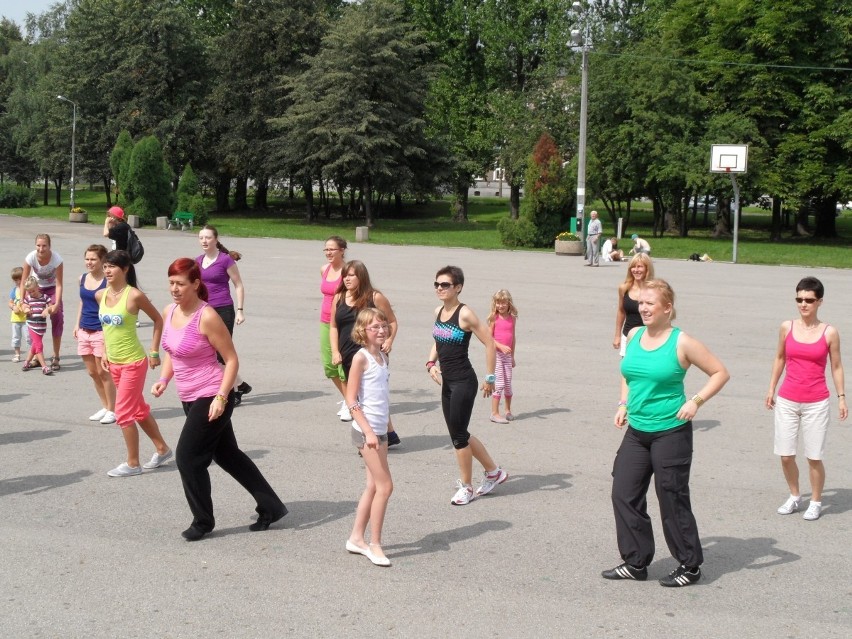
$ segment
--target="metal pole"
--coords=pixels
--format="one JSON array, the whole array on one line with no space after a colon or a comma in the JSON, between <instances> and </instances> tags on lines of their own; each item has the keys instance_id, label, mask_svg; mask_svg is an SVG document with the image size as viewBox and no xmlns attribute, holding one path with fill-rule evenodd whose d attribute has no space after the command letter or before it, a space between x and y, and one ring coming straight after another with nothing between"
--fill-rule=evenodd
<instances>
[{"instance_id":1,"label":"metal pole","mask_svg":"<svg viewBox=\"0 0 852 639\"><path fill-rule=\"evenodd\" d=\"M578 234L582 241L585 236L584 218L585 198L586 192L585 188L586 174L586 147L588 107L588 54L586 34L585 33L582 46L580 129L579 133L578 154L577 183L576 198L577 226Z\"/></svg>"},{"instance_id":2,"label":"metal pole","mask_svg":"<svg viewBox=\"0 0 852 639\"><path fill-rule=\"evenodd\" d=\"M72 120L72 141L71 164L71 177L70 200L70 206L72 210L75 208L75 180L76 176L75 171L75 154L76 126L76 116L77 104L72 102L73 111Z\"/></svg>"},{"instance_id":3,"label":"metal pole","mask_svg":"<svg viewBox=\"0 0 852 639\"><path fill-rule=\"evenodd\" d=\"M734 193L734 204L732 214L734 223L733 236L733 246L732 259L733 263L737 263L738 243L739 213L739 205L740 195L738 185L734 173L731 173L730 176Z\"/></svg>"}]
</instances>

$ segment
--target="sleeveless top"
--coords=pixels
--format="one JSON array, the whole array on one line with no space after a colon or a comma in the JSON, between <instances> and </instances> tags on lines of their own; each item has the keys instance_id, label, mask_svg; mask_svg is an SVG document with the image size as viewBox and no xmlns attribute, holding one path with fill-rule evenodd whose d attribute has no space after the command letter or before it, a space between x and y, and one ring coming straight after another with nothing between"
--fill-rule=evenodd
<instances>
[{"instance_id":1,"label":"sleeveless top","mask_svg":"<svg viewBox=\"0 0 852 639\"><path fill-rule=\"evenodd\" d=\"M513 344L514 333L515 317L508 315L505 319L498 314L494 317L494 324L493 337L496 342L514 349L514 342Z\"/></svg>"},{"instance_id":2,"label":"sleeveless top","mask_svg":"<svg viewBox=\"0 0 852 639\"><path fill-rule=\"evenodd\" d=\"M177 304L172 305L165 320L161 344L164 351L170 355L179 399L184 402L191 402L203 397L212 397L218 394L225 369L217 361L216 352L205 335L200 332L200 321L203 310L208 304L202 302L197 310L183 328L172 328L172 320Z\"/></svg>"},{"instance_id":3,"label":"sleeveless top","mask_svg":"<svg viewBox=\"0 0 852 639\"><path fill-rule=\"evenodd\" d=\"M366 358L368 365L362 376L358 396L358 400L365 416L374 434L378 436L387 434L389 417L389 376L388 361L386 355L380 352L382 364L378 363L373 356L365 348L361 348L358 352L362 353ZM354 420L352 424L355 429L362 433L360 428Z\"/></svg>"},{"instance_id":4,"label":"sleeveless top","mask_svg":"<svg viewBox=\"0 0 852 639\"><path fill-rule=\"evenodd\" d=\"M638 327L643 326L643 322L639 310L638 301L629 297L629 290L624 292L623 307L625 314L625 319L622 331L623 335L627 336L632 329Z\"/></svg>"},{"instance_id":5,"label":"sleeveless top","mask_svg":"<svg viewBox=\"0 0 852 639\"><path fill-rule=\"evenodd\" d=\"M201 274L201 278L208 291L208 304L214 308L233 306L233 300L231 296L230 281L230 276L227 271L235 262L228 253L220 251L214 261L206 267L202 266L205 255L200 255L196 259Z\"/></svg>"},{"instance_id":6,"label":"sleeveless top","mask_svg":"<svg viewBox=\"0 0 852 639\"><path fill-rule=\"evenodd\" d=\"M88 274L83 274L80 279L80 297L82 305L81 310L79 327L88 331L94 332L102 330L99 314L99 306L94 294L99 290L106 288L107 283L105 278L102 279L100 285L94 290L87 289L85 286L85 280Z\"/></svg>"},{"instance_id":7,"label":"sleeveless top","mask_svg":"<svg viewBox=\"0 0 852 639\"><path fill-rule=\"evenodd\" d=\"M328 324L331 320L331 310L334 296L338 287L342 280L342 272L340 277L329 282L326 278L328 272L331 268L331 263L322 271L322 276L320 290L323 295L321 311L321 322Z\"/></svg>"},{"instance_id":8,"label":"sleeveless top","mask_svg":"<svg viewBox=\"0 0 852 639\"><path fill-rule=\"evenodd\" d=\"M441 321L440 319L443 308L438 311L432 332L436 345L442 378L449 380L461 380L475 374L468 355L469 344L472 333L461 329L459 325L459 315L464 304L460 303L448 321Z\"/></svg>"},{"instance_id":9,"label":"sleeveless top","mask_svg":"<svg viewBox=\"0 0 852 639\"><path fill-rule=\"evenodd\" d=\"M361 346L352 339L352 333L359 310L347 305L345 301L345 292L341 297L336 309L335 320L338 331L338 346L342 359L342 364L346 371L351 366L352 357L360 350ZM372 298L368 302L365 308L376 308Z\"/></svg>"},{"instance_id":10,"label":"sleeveless top","mask_svg":"<svg viewBox=\"0 0 852 639\"><path fill-rule=\"evenodd\" d=\"M825 372L829 351L829 347L824 335L829 325L827 324L819 340L813 343L806 343L798 342L793 336L793 327L791 326L785 341L785 377L779 390L778 395L790 401L800 403L810 403L822 401L831 396L825 380Z\"/></svg>"},{"instance_id":11,"label":"sleeveless top","mask_svg":"<svg viewBox=\"0 0 852 639\"><path fill-rule=\"evenodd\" d=\"M625 357L621 361L621 372L628 384L628 418L630 425L637 430L647 432L659 432L678 427L688 421L677 418L677 412L686 400L683 381L687 371L679 363L677 353L677 345L680 329L673 327L668 339L660 346L653 350L645 350L641 344L641 337L647 329L643 325L635 334L627 345Z\"/></svg>"},{"instance_id":12,"label":"sleeveless top","mask_svg":"<svg viewBox=\"0 0 852 639\"><path fill-rule=\"evenodd\" d=\"M99 318L103 329L106 353L108 361L117 364L125 364L134 363L146 358L146 352L138 337L135 324L138 316L128 312L126 303L129 293L134 288L128 285L114 307L106 307L106 300L109 294L107 290L102 296L99 308Z\"/></svg>"}]
</instances>

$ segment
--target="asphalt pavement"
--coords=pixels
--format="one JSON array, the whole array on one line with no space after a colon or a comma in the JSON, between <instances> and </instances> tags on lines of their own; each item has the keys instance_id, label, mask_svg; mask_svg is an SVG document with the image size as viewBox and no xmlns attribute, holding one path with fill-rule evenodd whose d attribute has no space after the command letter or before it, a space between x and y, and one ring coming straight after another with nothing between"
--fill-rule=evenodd
<instances>
[{"instance_id":1,"label":"asphalt pavement","mask_svg":"<svg viewBox=\"0 0 852 639\"><path fill-rule=\"evenodd\" d=\"M704 578L695 587L664 589L655 581L676 567L662 537L655 497L648 496L659 549L646 583L605 581L599 572L620 563L610 501L611 465L622 434L611 425L619 395L618 352L613 349L617 285L625 276L626 264L584 268L582 259L545 253L351 244L346 257L365 261L375 286L391 300L401 325L391 359L391 410L403 444L389 453L395 488L386 517L383 546L394 566L381 569L344 549L365 477L346 425L336 418L336 390L323 376L318 353L319 271L324 261L321 242L221 237L223 243L245 255L239 266L246 288L246 323L234 331L243 377L254 389L233 415L238 439L285 501L291 513L266 532L249 532L255 505L239 485L217 467L211 469L218 528L200 543L186 543L179 534L191 521L174 463L134 478L110 479L105 473L125 458L119 428L87 421L99 406L72 336L85 247L103 241L100 226L0 216L0 259L7 274L33 248L35 233L48 232L65 262L66 327L60 371L49 378L11 363L8 336L0 345L0 634L5 637L660 637L849 637L852 633L852 587L849 544L852 527L852 430L834 416L827 445L824 514L816 523L774 512L788 495L772 445L772 414L763 407L780 321L795 317L794 286L803 275L816 274L827 288L820 316L852 340L850 271L657 260L656 271L676 290L677 325L704 342L727 365L733 377L722 393L701 408L697 417L691 495L705 551ZM435 271L448 263L463 267L467 280L461 298L484 319L494 290L509 288L519 310L513 424L490 423L490 401L478 400L471 428L511 477L492 493L462 508L449 505L458 473L440 409L439 389L424 372L436 299L432 287ZM159 309L169 302L165 268L176 257L200 254L195 233L144 228L137 232L145 247L139 281ZM183 412L173 388L150 403L168 443L177 444ZM474 343L471 358L484 375L484 349ZM688 373L687 394L701 387L700 371ZM152 323L143 317L140 332L147 340ZM142 458L154 450L142 435Z\"/></svg>"}]
</instances>

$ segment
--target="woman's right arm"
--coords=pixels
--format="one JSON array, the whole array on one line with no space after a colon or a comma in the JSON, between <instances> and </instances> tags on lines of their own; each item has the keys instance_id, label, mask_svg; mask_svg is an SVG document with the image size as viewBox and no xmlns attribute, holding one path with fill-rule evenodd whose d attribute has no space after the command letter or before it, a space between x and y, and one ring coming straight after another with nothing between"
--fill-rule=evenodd
<instances>
[{"instance_id":1,"label":"woman's right arm","mask_svg":"<svg viewBox=\"0 0 852 639\"><path fill-rule=\"evenodd\" d=\"M779 330L779 337L771 373L769 386L765 400L765 405L768 410L772 410L775 405L775 395L776 387L785 367L786 355L785 345L788 331L786 322L784 322Z\"/></svg>"},{"instance_id":2,"label":"woman's right arm","mask_svg":"<svg viewBox=\"0 0 852 639\"><path fill-rule=\"evenodd\" d=\"M329 335L332 354L332 364L337 365L343 361L339 350L339 333L336 321L336 311L340 298L341 294L339 293L333 297L330 313L330 326Z\"/></svg>"},{"instance_id":3,"label":"woman's right arm","mask_svg":"<svg viewBox=\"0 0 852 639\"><path fill-rule=\"evenodd\" d=\"M623 298L625 290L622 284L618 289L617 311L616 318L615 334L612 345L615 350L620 349L622 330L626 317L626 315L623 304Z\"/></svg>"}]
</instances>

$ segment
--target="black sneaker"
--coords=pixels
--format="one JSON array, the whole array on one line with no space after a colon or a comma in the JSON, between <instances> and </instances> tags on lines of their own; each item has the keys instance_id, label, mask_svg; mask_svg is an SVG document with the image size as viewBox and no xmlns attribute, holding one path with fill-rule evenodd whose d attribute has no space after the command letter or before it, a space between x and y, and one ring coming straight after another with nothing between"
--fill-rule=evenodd
<instances>
[{"instance_id":1,"label":"black sneaker","mask_svg":"<svg viewBox=\"0 0 852 639\"><path fill-rule=\"evenodd\" d=\"M401 444L400 438L396 432L397 431L390 431L387 433L388 437L388 447Z\"/></svg>"},{"instance_id":2,"label":"black sneaker","mask_svg":"<svg viewBox=\"0 0 852 639\"><path fill-rule=\"evenodd\" d=\"M602 570L601 576L606 579L615 580L621 580L630 579L640 581L645 581L647 578L647 568L637 568L625 563L624 563L612 569L603 571Z\"/></svg>"},{"instance_id":3,"label":"black sneaker","mask_svg":"<svg viewBox=\"0 0 852 639\"><path fill-rule=\"evenodd\" d=\"M235 407L240 405L242 401L242 397L243 393L238 391L237 390L234 394L234 403Z\"/></svg>"},{"instance_id":4,"label":"black sneaker","mask_svg":"<svg viewBox=\"0 0 852 639\"><path fill-rule=\"evenodd\" d=\"M700 567L689 568L685 565L681 565L665 577L659 580L660 585L667 587L681 587L690 585L699 581L701 577Z\"/></svg>"},{"instance_id":5,"label":"black sneaker","mask_svg":"<svg viewBox=\"0 0 852 639\"><path fill-rule=\"evenodd\" d=\"M237 391L238 391L242 394L250 394L252 391L252 387L245 382L241 382L237 387Z\"/></svg>"}]
</instances>

